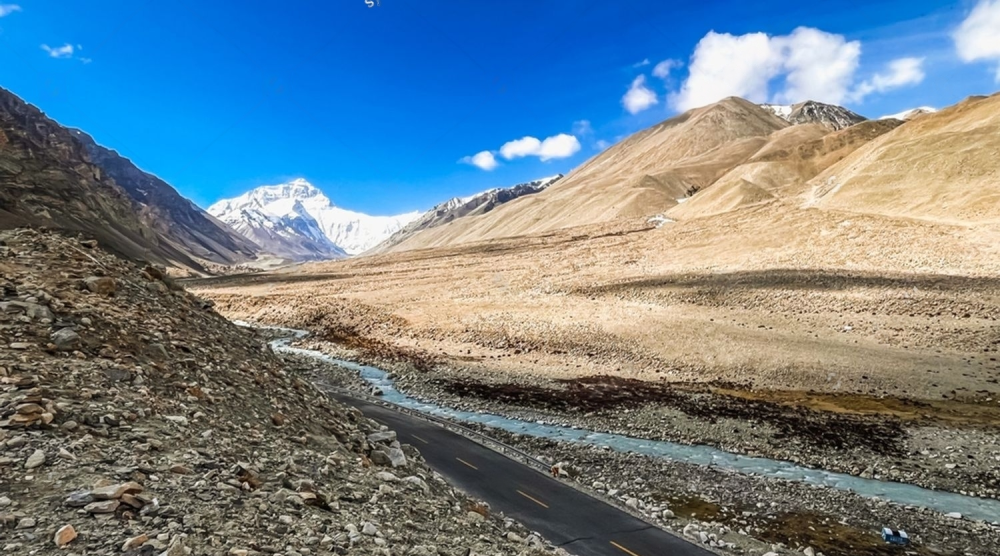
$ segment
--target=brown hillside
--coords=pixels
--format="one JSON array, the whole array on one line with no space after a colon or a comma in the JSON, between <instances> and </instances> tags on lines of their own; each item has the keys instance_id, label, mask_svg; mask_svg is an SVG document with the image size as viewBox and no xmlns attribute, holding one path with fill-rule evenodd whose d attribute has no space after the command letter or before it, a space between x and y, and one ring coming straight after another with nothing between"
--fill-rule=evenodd
<instances>
[{"instance_id":1,"label":"brown hillside","mask_svg":"<svg viewBox=\"0 0 1000 556\"><path fill-rule=\"evenodd\" d=\"M394 251L550 231L575 226L648 215L666 210L677 204L677 200L704 188L760 150L773 132L789 127L789 123L754 104L739 98L729 98L715 104L690 111L630 136L587 162L544 192L514 201L480 217L464 218L419 234L394 247Z\"/></svg>"},{"instance_id":2,"label":"brown hillside","mask_svg":"<svg viewBox=\"0 0 1000 556\"><path fill-rule=\"evenodd\" d=\"M910 121L853 153L812 180L813 190L806 203L822 208L917 218L962 224L1000 222L1000 119L1000 94L987 97L974 97L939 112Z\"/></svg>"},{"instance_id":3,"label":"brown hillside","mask_svg":"<svg viewBox=\"0 0 1000 556\"><path fill-rule=\"evenodd\" d=\"M798 197L806 188L805 183L820 172L878 136L895 128L900 122L893 120L863 122L838 131L828 132L826 128L815 124L799 125L775 132L764 146L745 163L734 168L709 187L695 195L691 200L672 209L666 214L673 219L682 220L718 214L778 198Z\"/></svg>"}]
</instances>

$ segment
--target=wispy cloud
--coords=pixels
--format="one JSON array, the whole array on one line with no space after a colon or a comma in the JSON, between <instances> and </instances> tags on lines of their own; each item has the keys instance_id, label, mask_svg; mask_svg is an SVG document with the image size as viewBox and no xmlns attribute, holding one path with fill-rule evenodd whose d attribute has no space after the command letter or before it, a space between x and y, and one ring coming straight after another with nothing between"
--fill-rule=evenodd
<instances>
[{"instance_id":1,"label":"wispy cloud","mask_svg":"<svg viewBox=\"0 0 1000 556\"><path fill-rule=\"evenodd\" d=\"M574 122L572 128L573 134L582 137L591 136L594 132L591 122L585 119L583 120L579 120Z\"/></svg>"},{"instance_id":2,"label":"wispy cloud","mask_svg":"<svg viewBox=\"0 0 1000 556\"><path fill-rule=\"evenodd\" d=\"M622 98L621 102L624 108L631 114L636 114L653 106L658 103L657 95L650 89L646 85L646 79L645 75L638 75L632 82L628 90Z\"/></svg>"},{"instance_id":3,"label":"wispy cloud","mask_svg":"<svg viewBox=\"0 0 1000 556\"><path fill-rule=\"evenodd\" d=\"M967 17L953 33L953 37L958 55L966 63L981 61L993 62L997 64L995 79L1000 83L1000 25L1000 0L980 0Z\"/></svg>"},{"instance_id":4,"label":"wispy cloud","mask_svg":"<svg viewBox=\"0 0 1000 556\"><path fill-rule=\"evenodd\" d=\"M643 60L632 65L633 68L639 68L647 66L651 64L651 61L647 58L643 59Z\"/></svg>"},{"instance_id":5,"label":"wispy cloud","mask_svg":"<svg viewBox=\"0 0 1000 556\"><path fill-rule=\"evenodd\" d=\"M493 171L499 164L496 160L494 154L489 151L482 151L474 155L463 157L459 162L472 165L486 171Z\"/></svg>"},{"instance_id":6,"label":"wispy cloud","mask_svg":"<svg viewBox=\"0 0 1000 556\"><path fill-rule=\"evenodd\" d=\"M62 46L56 47L51 47L46 44L42 44L41 48L48 53L50 57L54 58L63 59L71 58L74 53L74 45L67 43Z\"/></svg>"},{"instance_id":7,"label":"wispy cloud","mask_svg":"<svg viewBox=\"0 0 1000 556\"><path fill-rule=\"evenodd\" d=\"M652 71L652 75L661 79L666 79L669 77L672 70L683 66L683 62L673 59L668 59L660 62L655 65Z\"/></svg>"},{"instance_id":8,"label":"wispy cloud","mask_svg":"<svg viewBox=\"0 0 1000 556\"><path fill-rule=\"evenodd\" d=\"M0 4L0 17L4 17L13 13L16 12L22 11L21 6L14 4Z\"/></svg>"},{"instance_id":9,"label":"wispy cloud","mask_svg":"<svg viewBox=\"0 0 1000 556\"><path fill-rule=\"evenodd\" d=\"M923 68L924 58L907 57L894 60L888 64L886 71L880 72L869 79L862 82L850 93L849 98L855 101L860 101L870 94L875 93L881 93L902 87L915 85L921 83L925 76Z\"/></svg>"}]
</instances>

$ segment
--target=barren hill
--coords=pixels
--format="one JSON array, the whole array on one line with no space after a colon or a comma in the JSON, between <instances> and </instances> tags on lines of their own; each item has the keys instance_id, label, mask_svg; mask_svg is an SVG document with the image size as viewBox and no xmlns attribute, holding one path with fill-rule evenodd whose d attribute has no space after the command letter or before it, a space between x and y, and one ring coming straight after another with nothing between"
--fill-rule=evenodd
<instances>
[{"instance_id":1,"label":"barren hill","mask_svg":"<svg viewBox=\"0 0 1000 556\"><path fill-rule=\"evenodd\" d=\"M821 208L925 219L964 224L1000 222L1000 119L1000 94L987 97L973 97L949 108L913 119L855 152L819 175L811 183L814 189L807 203Z\"/></svg>"},{"instance_id":2,"label":"barren hill","mask_svg":"<svg viewBox=\"0 0 1000 556\"><path fill-rule=\"evenodd\" d=\"M681 220L708 216L778 199L788 199L798 203L798 199L807 188L806 182L825 169L877 137L894 129L901 123L896 120L878 120L864 122L836 131L828 132L828 128L815 124L798 125L775 132L766 144L745 163L738 165L710 186L696 194L688 201L667 212L669 218Z\"/></svg>"},{"instance_id":3,"label":"barren hill","mask_svg":"<svg viewBox=\"0 0 1000 556\"><path fill-rule=\"evenodd\" d=\"M735 166L743 162L767 143L769 135L792 124L758 106L740 98L729 98L715 104L689 111L631 136L591 159L544 192L510 202L483 216L461 219L420 233L392 248L398 250L543 232L574 226L648 215L675 206L677 201L709 185Z\"/></svg>"},{"instance_id":4,"label":"barren hill","mask_svg":"<svg viewBox=\"0 0 1000 556\"><path fill-rule=\"evenodd\" d=\"M127 160L48 118L39 109L26 103L8 91L0 88L0 228L29 225L84 232L109 249L133 259L141 259L165 265L202 271L206 262L228 264L244 262L253 258L257 247L220 223L177 194L169 185L135 167Z\"/></svg>"}]
</instances>

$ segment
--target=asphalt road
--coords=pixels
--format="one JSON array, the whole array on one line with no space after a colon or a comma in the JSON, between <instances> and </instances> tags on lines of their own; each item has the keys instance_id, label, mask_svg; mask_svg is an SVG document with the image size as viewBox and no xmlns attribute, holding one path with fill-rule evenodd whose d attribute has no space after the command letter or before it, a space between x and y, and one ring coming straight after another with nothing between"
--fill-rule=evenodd
<instances>
[{"instance_id":1,"label":"asphalt road","mask_svg":"<svg viewBox=\"0 0 1000 556\"><path fill-rule=\"evenodd\" d=\"M540 534L548 541L578 556L713 556L712 552L667 533L604 502L589 496L557 480L433 423L381 406L346 396L332 394L341 402L358 408L367 416L397 432L399 442L412 444L418 448L428 464L448 479L450 483L471 495L482 500Z\"/></svg>"}]
</instances>

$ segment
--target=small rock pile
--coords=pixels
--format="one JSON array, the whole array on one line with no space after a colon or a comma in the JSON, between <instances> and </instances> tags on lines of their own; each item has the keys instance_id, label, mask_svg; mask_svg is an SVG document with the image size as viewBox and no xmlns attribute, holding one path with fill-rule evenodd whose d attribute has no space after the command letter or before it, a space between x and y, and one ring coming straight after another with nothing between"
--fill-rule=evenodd
<instances>
[{"instance_id":1,"label":"small rock pile","mask_svg":"<svg viewBox=\"0 0 1000 556\"><path fill-rule=\"evenodd\" d=\"M0 554L124 554L132 556L205 554L306 556L315 554L454 555L540 554L557 552L519 525L454 490L423 463L419 452L359 413L329 400L268 349L262 339L219 316L206 301L183 290L156 268L131 263L99 250L95 244L41 230L0 230Z\"/></svg>"}]
</instances>

